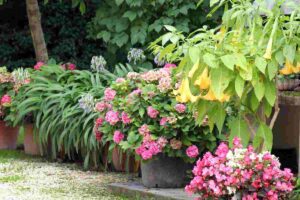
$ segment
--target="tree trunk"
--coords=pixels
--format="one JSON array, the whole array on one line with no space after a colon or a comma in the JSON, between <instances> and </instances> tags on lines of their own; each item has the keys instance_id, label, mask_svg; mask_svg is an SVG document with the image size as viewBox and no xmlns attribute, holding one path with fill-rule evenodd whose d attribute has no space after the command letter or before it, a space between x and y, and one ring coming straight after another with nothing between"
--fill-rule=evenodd
<instances>
[{"instance_id":1,"label":"tree trunk","mask_svg":"<svg viewBox=\"0 0 300 200\"><path fill-rule=\"evenodd\" d=\"M47 62L48 60L48 54L46 45L42 28L41 23L41 15L39 10L38 1L39 0L26 0L26 5L27 13L29 24L30 29L34 47L36 59L37 63L39 61Z\"/></svg>"}]
</instances>

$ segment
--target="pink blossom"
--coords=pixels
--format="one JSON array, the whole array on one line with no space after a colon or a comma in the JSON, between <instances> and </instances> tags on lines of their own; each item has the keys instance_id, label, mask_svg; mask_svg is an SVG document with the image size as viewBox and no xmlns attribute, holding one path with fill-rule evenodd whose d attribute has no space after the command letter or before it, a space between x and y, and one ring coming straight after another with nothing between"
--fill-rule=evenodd
<instances>
[{"instance_id":1,"label":"pink blossom","mask_svg":"<svg viewBox=\"0 0 300 200\"><path fill-rule=\"evenodd\" d=\"M12 101L10 96L6 94L3 96L2 95L1 101L1 105L7 106L11 104Z\"/></svg>"},{"instance_id":2,"label":"pink blossom","mask_svg":"<svg viewBox=\"0 0 300 200\"><path fill-rule=\"evenodd\" d=\"M155 118L159 115L159 112L156 110L151 106L150 105L147 109L147 113L149 117L154 119Z\"/></svg>"},{"instance_id":3,"label":"pink blossom","mask_svg":"<svg viewBox=\"0 0 300 200\"><path fill-rule=\"evenodd\" d=\"M122 121L124 124L128 124L131 123L131 120L126 112L122 112L121 117Z\"/></svg>"},{"instance_id":4,"label":"pink blossom","mask_svg":"<svg viewBox=\"0 0 300 200\"><path fill-rule=\"evenodd\" d=\"M116 94L116 91L110 88L106 88L104 92L104 100L107 101L111 101L115 98Z\"/></svg>"},{"instance_id":5,"label":"pink blossom","mask_svg":"<svg viewBox=\"0 0 300 200\"><path fill-rule=\"evenodd\" d=\"M107 107L107 103L106 103L102 101L97 103L96 103L95 107L96 111L101 112L103 112Z\"/></svg>"},{"instance_id":6,"label":"pink blossom","mask_svg":"<svg viewBox=\"0 0 300 200\"><path fill-rule=\"evenodd\" d=\"M241 139L237 137L234 137L233 142L234 148L242 148Z\"/></svg>"},{"instance_id":7,"label":"pink blossom","mask_svg":"<svg viewBox=\"0 0 300 200\"><path fill-rule=\"evenodd\" d=\"M70 63L66 66L68 66L68 69L72 71L76 69L76 65L72 63Z\"/></svg>"},{"instance_id":8,"label":"pink blossom","mask_svg":"<svg viewBox=\"0 0 300 200\"><path fill-rule=\"evenodd\" d=\"M166 117L162 117L160 121L160 126L165 126L168 121L168 118Z\"/></svg>"},{"instance_id":9,"label":"pink blossom","mask_svg":"<svg viewBox=\"0 0 300 200\"><path fill-rule=\"evenodd\" d=\"M119 144L124 138L124 134L122 133L118 130L114 132L113 141L117 144Z\"/></svg>"},{"instance_id":10,"label":"pink blossom","mask_svg":"<svg viewBox=\"0 0 300 200\"><path fill-rule=\"evenodd\" d=\"M97 127L102 126L102 125L104 121L104 119L100 117L99 118L98 117L95 123L95 124Z\"/></svg>"},{"instance_id":11,"label":"pink blossom","mask_svg":"<svg viewBox=\"0 0 300 200\"><path fill-rule=\"evenodd\" d=\"M120 77L116 79L116 83L121 83L125 81L125 79L124 78L120 78Z\"/></svg>"},{"instance_id":12,"label":"pink blossom","mask_svg":"<svg viewBox=\"0 0 300 200\"><path fill-rule=\"evenodd\" d=\"M171 68L176 68L177 67L176 64L168 63L167 62L164 66L164 68L170 69Z\"/></svg>"},{"instance_id":13,"label":"pink blossom","mask_svg":"<svg viewBox=\"0 0 300 200\"><path fill-rule=\"evenodd\" d=\"M40 68L44 65L46 64L43 62L37 62L35 66L34 64L34 69L36 70L40 70Z\"/></svg>"},{"instance_id":14,"label":"pink blossom","mask_svg":"<svg viewBox=\"0 0 300 200\"><path fill-rule=\"evenodd\" d=\"M100 131L96 131L94 132L96 140L99 142L101 141L103 135L102 134Z\"/></svg>"},{"instance_id":15,"label":"pink blossom","mask_svg":"<svg viewBox=\"0 0 300 200\"><path fill-rule=\"evenodd\" d=\"M186 105L182 104L176 104L175 106L175 110L179 113L184 113L186 109Z\"/></svg>"},{"instance_id":16,"label":"pink blossom","mask_svg":"<svg viewBox=\"0 0 300 200\"><path fill-rule=\"evenodd\" d=\"M150 131L147 125L145 124L141 126L138 130L138 131L140 134L145 136L146 135L150 133Z\"/></svg>"},{"instance_id":17,"label":"pink blossom","mask_svg":"<svg viewBox=\"0 0 300 200\"><path fill-rule=\"evenodd\" d=\"M167 145L168 141L165 137L159 137L157 141L157 142L161 149L162 148L163 148Z\"/></svg>"},{"instance_id":18,"label":"pink blossom","mask_svg":"<svg viewBox=\"0 0 300 200\"><path fill-rule=\"evenodd\" d=\"M152 157L156 155L162 151L162 149L160 145L157 142L153 141L143 141L143 142L140 147L139 147L135 150L137 154L141 156L143 160L147 160L152 159Z\"/></svg>"},{"instance_id":19,"label":"pink blossom","mask_svg":"<svg viewBox=\"0 0 300 200\"><path fill-rule=\"evenodd\" d=\"M174 137L172 140L171 138L170 144L171 148L175 150L177 150L181 149L182 145L182 142L178 140L177 141Z\"/></svg>"},{"instance_id":20,"label":"pink blossom","mask_svg":"<svg viewBox=\"0 0 300 200\"><path fill-rule=\"evenodd\" d=\"M118 121L119 123L119 113L116 111L109 111L106 113L105 120L111 125L115 125Z\"/></svg>"},{"instance_id":21,"label":"pink blossom","mask_svg":"<svg viewBox=\"0 0 300 200\"><path fill-rule=\"evenodd\" d=\"M196 145L193 145L191 146L186 149L186 153L188 157L192 158L196 158L199 154L199 151Z\"/></svg>"}]
</instances>

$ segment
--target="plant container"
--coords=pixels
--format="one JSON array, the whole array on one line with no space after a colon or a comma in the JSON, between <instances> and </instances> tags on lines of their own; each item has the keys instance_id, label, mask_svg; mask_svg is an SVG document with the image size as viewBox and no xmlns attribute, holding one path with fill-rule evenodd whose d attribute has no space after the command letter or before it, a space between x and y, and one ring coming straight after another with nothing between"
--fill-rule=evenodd
<instances>
[{"instance_id":1,"label":"plant container","mask_svg":"<svg viewBox=\"0 0 300 200\"><path fill-rule=\"evenodd\" d=\"M17 127L13 127L7 126L5 122L2 119L0 122L0 149L3 150L9 150L16 149L17 147L18 129Z\"/></svg>"},{"instance_id":2,"label":"plant container","mask_svg":"<svg viewBox=\"0 0 300 200\"><path fill-rule=\"evenodd\" d=\"M126 153L121 151L121 150L116 147L115 147L112 152L112 163L115 170L119 172L129 172L134 173L138 172L140 164L140 162L135 160L134 156L131 156Z\"/></svg>"},{"instance_id":3,"label":"plant container","mask_svg":"<svg viewBox=\"0 0 300 200\"><path fill-rule=\"evenodd\" d=\"M189 180L187 173L187 171L192 169L192 165L184 162L182 158L169 157L163 154L159 154L155 158L151 160L146 162L142 162L141 166L142 178L142 182L145 187L152 188L179 188L183 187L188 184Z\"/></svg>"},{"instance_id":4,"label":"plant container","mask_svg":"<svg viewBox=\"0 0 300 200\"><path fill-rule=\"evenodd\" d=\"M34 125L31 123L27 123L29 124L25 124L25 128L24 145L24 149L26 154L31 155L41 155L41 154L38 142L39 141L35 140L34 133Z\"/></svg>"}]
</instances>

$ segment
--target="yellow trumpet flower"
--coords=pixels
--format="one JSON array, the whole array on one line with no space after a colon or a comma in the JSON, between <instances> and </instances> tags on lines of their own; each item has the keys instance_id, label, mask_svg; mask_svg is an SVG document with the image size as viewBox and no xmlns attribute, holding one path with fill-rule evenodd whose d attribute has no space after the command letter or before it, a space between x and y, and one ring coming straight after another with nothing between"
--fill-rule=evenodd
<instances>
[{"instance_id":1,"label":"yellow trumpet flower","mask_svg":"<svg viewBox=\"0 0 300 200\"><path fill-rule=\"evenodd\" d=\"M284 66L284 69L283 67L280 71L279 69L280 74L284 75L288 75L296 72L293 72L297 70L293 65L287 58Z\"/></svg>"},{"instance_id":2,"label":"yellow trumpet flower","mask_svg":"<svg viewBox=\"0 0 300 200\"><path fill-rule=\"evenodd\" d=\"M268 42L267 48L265 54L262 56L266 59L271 59L272 53L272 48L273 40L271 37L270 40Z\"/></svg>"},{"instance_id":3,"label":"yellow trumpet flower","mask_svg":"<svg viewBox=\"0 0 300 200\"><path fill-rule=\"evenodd\" d=\"M195 64L194 64L192 68L189 72L188 77L191 78L192 78L194 74L199 67L199 59L198 59Z\"/></svg>"},{"instance_id":4,"label":"yellow trumpet flower","mask_svg":"<svg viewBox=\"0 0 300 200\"><path fill-rule=\"evenodd\" d=\"M205 68L201 75L198 77L194 84L195 85L200 86L198 87L202 90L208 89L210 86L211 81L209 76L208 75L208 68Z\"/></svg>"},{"instance_id":5,"label":"yellow trumpet flower","mask_svg":"<svg viewBox=\"0 0 300 200\"><path fill-rule=\"evenodd\" d=\"M195 96L191 93L189 85L189 81L188 78L184 78L178 90L175 90L174 93L176 96L177 94L176 99L178 102L185 103L191 101L191 102L195 102L197 101L199 97L197 96Z\"/></svg>"},{"instance_id":6,"label":"yellow trumpet flower","mask_svg":"<svg viewBox=\"0 0 300 200\"><path fill-rule=\"evenodd\" d=\"M217 100L221 102L229 101L230 97L230 95L226 94L223 93L220 98L216 98L215 94L214 93L211 88L210 88L207 94L206 95L201 97L202 99L210 101L215 101Z\"/></svg>"}]
</instances>

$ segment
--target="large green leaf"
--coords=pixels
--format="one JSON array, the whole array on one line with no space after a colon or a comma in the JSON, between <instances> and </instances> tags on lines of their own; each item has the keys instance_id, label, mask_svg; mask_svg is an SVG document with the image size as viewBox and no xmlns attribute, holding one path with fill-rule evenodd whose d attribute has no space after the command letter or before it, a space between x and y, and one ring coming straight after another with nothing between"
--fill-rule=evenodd
<instances>
[{"instance_id":1,"label":"large green leaf","mask_svg":"<svg viewBox=\"0 0 300 200\"><path fill-rule=\"evenodd\" d=\"M230 120L229 126L230 130L229 140L230 146L232 146L232 142L234 138L235 137L236 137L240 138L244 147L245 147L248 145L250 138L250 134L247 123L240 117L236 117L238 118L234 118L231 122Z\"/></svg>"},{"instance_id":2,"label":"large green leaf","mask_svg":"<svg viewBox=\"0 0 300 200\"><path fill-rule=\"evenodd\" d=\"M217 98L221 98L224 91L228 86L232 77L229 69L223 67L222 69L220 68L213 68L211 71L211 83L212 89L214 93Z\"/></svg>"},{"instance_id":3,"label":"large green leaf","mask_svg":"<svg viewBox=\"0 0 300 200\"><path fill-rule=\"evenodd\" d=\"M261 122L253 141L253 146L257 149L263 150L266 151L270 151L272 149L273 139L273 135L271 129L265 124Z\"/></svg>"}]
</instances>

